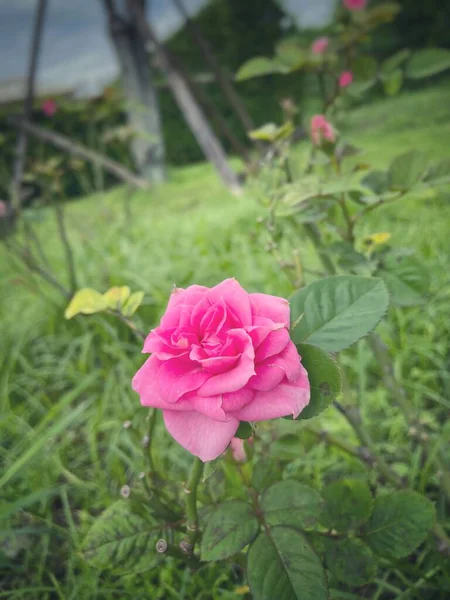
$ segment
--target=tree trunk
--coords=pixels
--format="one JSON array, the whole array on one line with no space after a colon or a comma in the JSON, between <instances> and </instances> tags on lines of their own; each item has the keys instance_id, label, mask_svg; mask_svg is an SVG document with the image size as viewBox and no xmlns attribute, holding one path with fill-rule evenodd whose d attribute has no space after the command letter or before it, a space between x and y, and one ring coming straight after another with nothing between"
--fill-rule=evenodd
<instances>
[{"instance_id":1,"label":"tree trunk","mask_svg":"<svg viewBox=\"0 0 450 600\"><path fill-rule=\"evenodd\" d=\"M46 8L47 6L47 0L39 0L36 11L31 44L29 65L26 92L22 116L25 120L29 120L30 114L32 109L39 54ZM21 127L18 133L15 155L12 186L12 203L15 211L20 211L21 186L25 167L27 148L27 132Z\"/></svg>"},{"instance_id":2,"label":"tree trunk","mask_svg":"<svg viewBox=\"0 0 450 600\"><path fill-rule=\"evenodd\" d=\"M200 107L196 101L185 79L175 66L171 55L168 50L157 38L147 21L139 0L128 0L128 6L140 28L142 37L148 41L154 44L160 63L166 75L171 89L186 121L208 160L213 163L226 186L234 193L241 193L241 187L237 175L230 167L227 161L227 157L221 145L208 123Z\"/></svg>"},{"instance_id":3,"label":"tree trunk","mask_svg":"<svg viewBox=\"0 0 450 600\"><path fill-rule=\"evenodd\" d=\"M127 104L127 111L128 121L135 134L131 146L136 166L140 174L153 183L159 183L165 180L165 154L159 105L156 90L153 83L148 54L145 45L145 40L142 36L134 11L126 10L123 15L118 11L114 0L103 0L109 23L109 33L117 55L121 71L123 87ZM138 0L141 5L141 10L145 15L145 0Z\"/></svg>"},{"instance_id":4,"label":"tree trunk","mask_svg":"<svg viewBox=\"0 0 450 600\"><path fill-rule=\"evenodd\" d=\"M203 34L200 28L190 16L181 0L173 0L179 11L184 18L193 38L203 53L206 60L214 73L217 82L239 118L246 132L251 131L255 129L255 125L242 100L234 87L230 78L220 64L209 43Z\"/></svg>"}]
</instances>

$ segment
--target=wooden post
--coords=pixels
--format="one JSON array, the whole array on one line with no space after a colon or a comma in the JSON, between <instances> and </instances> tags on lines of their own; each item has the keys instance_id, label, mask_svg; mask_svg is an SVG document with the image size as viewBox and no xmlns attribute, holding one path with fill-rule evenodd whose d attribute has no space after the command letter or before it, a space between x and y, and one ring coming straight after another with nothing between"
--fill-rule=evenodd
<instances>
[{"instance_id":1,"label":"wooden post","mask_svg":"<svg viewBox=\"0 0 450 600\"><path fill-rule=\"evenodd\" d=\"M33 29L29 60L29 64L26 87L26 92L23 110L23 116L24 120L29 120L32 109L36 76L44 21L47 4L47 0L38 0ZM21 199L21 187L25 166L27 150L27 132L21 127L18 132L13 171L12 190L11 188L13 208L16 212L20 210Z\"/></svg>"},{"instance_id":2,"label":"wooden post","mask_svg":"<svg viewBox=\"0 0 450 600\"><path fill-rule=\"evenodd\" d=\"M200 28L195 21L191 19L189 14L181 0L173 0L179 11L184 18L193 38L203 53L206 60L214 73L217 82L239 118L246 132L251 131L255 129L255 125L244 103L233 85L231 79L221 65L218 59L214 53L208 41L204 36Z\"/></svg>"},{"instance_id":3,"label":"wooden post","mask_svg":"<svg viewBox=\"0 0 450 600\"><path fill-rule=\"evenodd\" d=\"M165 153L158 97L155 89L146 48L134 14L130 11L123 16L117 11L113 0L103 0L104 7L108 18L110 36L116 52L120 66L124 92L127 102L127 116L129 124L136 133L131 143L131 147L136 166L141 175L148 178L151 183L159 183L165 180ZM145 0L140 0L143 12L145 10Z\"/></svg>"},{"instance_id":4,"label":"wooden post","mask_svg":"<svg viewBox=\"0 0 450 600\"><path fill-rule=\"evenodd\" d=\"M168 50L158 39L147 21L139 0L128 0L129 11L134 13L136 21L139 25L142 37L148 41L154 44L160 63L167 77L169 85L182 112L192 132L208 160L213 163L222 180L228 189L237 195L242 191L237 175L230 167L227 161L227 157L219 141L212 130L200 107L196 101L185 79L175 66L171 55Z\"/></svg>"}]
</instances>

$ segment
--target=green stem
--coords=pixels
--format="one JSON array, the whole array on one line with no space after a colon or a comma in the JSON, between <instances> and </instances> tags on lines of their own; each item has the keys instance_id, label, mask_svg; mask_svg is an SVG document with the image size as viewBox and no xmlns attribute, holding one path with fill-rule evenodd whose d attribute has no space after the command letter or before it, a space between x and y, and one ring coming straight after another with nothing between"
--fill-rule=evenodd
<instances>
[{"instance_id":1,"label":"green stem","mask_svg":"<svg viewBox=\"0 0 450 600\"><path fill-rule=\"evenodd\" d=\"M378 453L375 445L370 435L363 425L358 407L347 407L335 400L334 404L338 411L344 416L355 432L362 445L368 449L373 459L373 467L382 475L384 479L398 486L402 486L403 482L400 476L395 473Z\"/></svg>"},{"instance_id":2,"label":"green stem","mask_svg":"<svg viewBox=\"0 0 450 600\"><path fill-rule=\"evenodd\" d=\"M317 254L326 272L332 275L336 274L336 269L328 254L323 246L321 241L320 234L315 224L304 224L304 229L308 237L313 244Z\"/></svg>"},{"instance_id":3,"label":"green stem","mask_svg":"<svg viewBox=\"0 0 450 600\"><path fill-rule=\"evenodd\" d=\"M197 505L197 490L204 468L204 464L197 456L192 464L188 480L184 489L185 493L186 527L186 534L185 538L180 545L181 549L187 554L192 554L199 536Z\"/></svg>"},{"instance_id":4,"label":"green stem","mask_svg":"<svg viewBox=\"0 0 450 600\"><path fill-rule=\"evenodd\" d=\"M147 434L148 436L148 443L147 454L149 469L151 474L155 474L155 465L152 452L153 440L153 435L156 423L157 416L157 412L154 408L149 410L149 421Z\"/></svg>"},{"instance_id":5,"label":"green stem","mask_svg":"<svg viewBox=\"0 0 450 600\"><path fill-rule=\"evenodd\" d=\"M377 334L373 332L368 337L369 343L381 369L384 384L403 412L411 432L423 449L425 456L429 457L431 453L430 442L428 434L423 428L417 416L414 408L408 401L405 389L399 383L395 377L392 365L392 361L387 352L387 349ZM443 491L450 502L450 473L439 452L438 451L432 459L440 475Z\"/></svg>"}]
</instances>

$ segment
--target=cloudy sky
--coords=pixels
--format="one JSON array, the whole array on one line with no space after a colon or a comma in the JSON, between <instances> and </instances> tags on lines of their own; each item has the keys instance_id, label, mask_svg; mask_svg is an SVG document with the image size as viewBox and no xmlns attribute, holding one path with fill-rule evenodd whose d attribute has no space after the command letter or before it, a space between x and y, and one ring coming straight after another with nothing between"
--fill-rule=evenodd
<instances>
[{"instance_id":1,"label":"cloudy sky","mask_svg":"<svg viewBox=\"0 0 450 600\"><path fill-rule=\"evenodd\" d=\"M82 90L89 91L103 85L114 77L117 71L116 61L108 40L101 0L48 0L48 5L38 79L38 87L57 87L76 86ZM27 60L34 13L38 0L0 0L0 84L8 80L21 78L26 71ZM286 8L302 25L320 25L327 20L333 0L283 0ZM157 31L162 38L180 27L180 17L171 0L150 0L150 15ZM192 14L209 0L184 0Z\"/></svg>"}]
</instances>

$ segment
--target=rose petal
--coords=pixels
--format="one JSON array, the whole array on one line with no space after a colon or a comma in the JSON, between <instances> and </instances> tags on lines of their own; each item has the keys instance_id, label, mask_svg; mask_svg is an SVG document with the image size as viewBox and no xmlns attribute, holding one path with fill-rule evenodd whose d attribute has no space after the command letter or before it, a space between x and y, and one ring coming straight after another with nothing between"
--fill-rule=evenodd
<instances>
[{"instance_id":1,"label":"rose petal","mask_svg":"<svg viewBox=\"0 0 450 600\"><path fill-rule=\"evenodd\" d=\"M309 402L310 398L310 388L306 372L302 367L302 373L295 383L282 383L271 390L265 391L257 392L252 402L251 402L240 410L233 413L233 416L242 421L261 421L291 415L296 418Z\"/></svg>"},{"instance_id":2,"label":"rose petal","mask_svg":"<svg viewBox=\"0 0 450 600\"><path fill-rule=\"evenodd\" d=\"M132 381L132 389L139 394L141 405L156 408L168 408L178 410L185 410L187 406L184 406L180 403L173 405L168 403L161 398L158 388L158 374L162 364L155 356L149 357L135 375Z\"/></svg>"},{"instance_id":3,"label":"rose petal","mask_svg":"<svg viewBox=\"0 0 450 600\"><path fill-rule=\"evenodd\" d=\"M203 397L214 396L236 391L244 387L247 383L251 376L255 374L254 365L254 350L249 335L242 330L232 330L228 332L228 337L233 339L237 345L241 350L241 355L235 367L226 372L210 376L208 380L198 389L198 394Z\"/></svg>"},{"instance_id":4,"label":"rose petal","mask_svg":"<svg viewBox=\"0 0 450 600\"><path fill-rule=\"evenodd\" d=\"M248 386L238 391L224 394L223 393L222 400L222 407L226 414L231 412L238 411L252 401L256 392Z\"/></svg>"},{"instance_id":5,"label":"rose petal","mask_svg":"<svg viewBox=\"0 0 450 600\"><path fill-rule=\"evenodd\" d=\"M269 391L281 383L286 377L285 370L280 366L270 359L266 362L256 366L256 375L249 379L248 385L255 390L262 391Z\"/></svg>"},{"instance_id":6,"label":"rose petal","mask_svg":"<svg viewBox=\"0 0 450 600\"><path fill-rule=\"evenodd\" d=\"M182 403L186 403L191 407L190 410L199 412L208 417L217 421L227 422L229 418L226 414L222 406L222 396L206 397L202 397L195 393L187 395L186 399L183 398Z\"/></svg>"},{"instance_id":7,"label":"rose petal","mask_svg":"<svg viewBox=\"0 0 450 600\"><path fill-rule=\"evenodd\" d=\"M265 294L255 293L249 295L252 309L252 314L254 317L259 316L270 318L275 323L280 323L289 328L290 320L290 307L289 303L286 299Z\"/></svg>"},{"instance_id":8,"label":"rose petal","mask_svg":"<svg viewBox=\"0 0 450 600\"><path fill-rule=\"evenodd\" d=\"M194 455L198 457L204 462L213 460L225 451L239 426L239 420L232 418L226 422L221 422L211 419L204 415L196 412L192 412L182 413L170 410L163 410L164 421L167 429L177 442Z\"/></svg>"},{"instance_id":9,"label":"rose petal","mask_svg":"<svg viewBox=\"0 0 450 600\"><path fill-rule=\"evenodd\" d=\"M232 312L234 316L238 318L241 326L247 326L252 325L252 312L250 304L249 295L240 285L235 279L228 279L210 289L208 296L212 304L218 304L222 299Z\"/></svg>"},{"instance_id":10,"label":"rose petal","mask_svg":"<svg viewBox=\"0 0 450 600\"><path fill-rule=\"evenodd\" d=\"M197 285L192 285L185 289L181 288L175 288L170 296L167 308L161 320L160 327L164 329L175 327L180 324L182 316L188 312L188 308L196 305L206 294L210 290L206 287Z\"/></svg>"},{"instance_id":11,"label":"rose petal","mask_svg":"<svg viewBox=\"0 0 450 600\"><path fill-rule=\"evenodd\" d=\"M159 394L167 403L174 403L185 394L196 390L206 382L212 376L207 373L200 367L187 358L183 357L181 358L176 358L163 362L158 372L158 388Z\"/></svg>"},{"instance_id":12,"label":"rose petal","mask_svg":"<svg viewBox=\"0 0 450 600\"><path fill-rule=\"evenodd\" d=\"M289 331L285 328L282 328L270 333L257 349L255 353L255 363L260 363L268 358L281 353L287 346L290 341Z\"/></svg>"}]
</instances>

